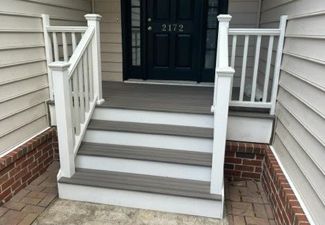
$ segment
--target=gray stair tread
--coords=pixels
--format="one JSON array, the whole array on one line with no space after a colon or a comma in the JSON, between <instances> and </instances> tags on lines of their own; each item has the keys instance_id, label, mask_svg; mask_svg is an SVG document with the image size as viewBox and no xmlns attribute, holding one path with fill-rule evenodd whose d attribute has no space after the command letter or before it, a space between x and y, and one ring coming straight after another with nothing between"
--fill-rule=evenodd
<instances>
[{"instance_id":1,"label":"gray stair tread","mask_svg":"<svg viewBox=\"0 0 325 225\"><path fill-rule=\"evenodd\" d=\"M91 143L83 142L80 148L77 155L85 155L103 157L119 158L130 159L142 160L163 162L168 163L175 163L191 165L206 166L211 166L212 162L212 153L206 153L181 150L176 150L155 148L132 146L107 144Z\"/></svg>"},{"instance_id":2,"label":"gray stair tread","mask_svg":"<svg viewBox=\"0 0 325 225\"><path fill-rule=\"evenodd\" d=\"M75 174L71 178L61 177L59 183L71 184L88 186L121 190L144 192L159 194L205 199L216 200L221 200L221 195L210 194L210 182L199 181L164 177L145 175L127 173L84 169L77 168Z\"/></svg>"},{"instance_id":3,"label":"gray stair tread","mask_svg":"<svg viewBox=\"0 0 325 225\"><path fill-rule=\"evenodd\" d=\"M174 135L181 136L195 137L206 138L213 138L213 129L209 128L204 128L185 126L166 125L158 124L151 124L139 123L127 122L111 121L95 120L91 120L90 125L89 123L88 129L93 130L101 130L127 132L154 134Z\"/></svg>"}]
</instances>

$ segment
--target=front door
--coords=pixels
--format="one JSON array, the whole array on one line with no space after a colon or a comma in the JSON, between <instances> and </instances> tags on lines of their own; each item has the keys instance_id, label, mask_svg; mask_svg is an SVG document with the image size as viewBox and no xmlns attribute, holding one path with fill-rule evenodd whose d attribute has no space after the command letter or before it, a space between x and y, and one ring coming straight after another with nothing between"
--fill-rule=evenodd
<instances>
[{"instance_id":1,"label":"front door","mask_svg":"<svg viewBox=\"0 0 325 225\"><path fill-rule=\"evenodd\" d=\"M130 79L134 78L139 79L168 80L181 80L201 82L202 81L213 81L214 75L217 32L217 16L218 14L227 12L227 0L122 0L123 18L123 67L124 79Z\"/></svg>"},{"instance_id":2,"label":"front door","mask_svg":"<svg viewBox=\"0 0 325 225\"><path fill-rule=\"evenodd\" d=\"M177 80L197 80L199 74L201 37L203 37L200 25L203 11L203 4L205 0L148 0L147 11L147 28L146 32L147 38L147 63L148 79Z\"/></svg>"}]
</instances>

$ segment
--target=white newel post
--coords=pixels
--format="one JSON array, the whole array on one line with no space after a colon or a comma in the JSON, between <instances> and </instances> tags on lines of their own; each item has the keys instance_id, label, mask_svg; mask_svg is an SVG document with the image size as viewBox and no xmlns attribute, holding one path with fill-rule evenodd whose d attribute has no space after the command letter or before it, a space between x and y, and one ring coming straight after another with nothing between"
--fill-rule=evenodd
<instances>
[{"instance_id":1,"label":"white newel post","mask_svg":"<svg viewBox=\"0 0 325 225\"><path fill-rule=\"evenodd\" d=\"M71 64L64 62L54 62L49 65L49 67L52 73L53 80L54 94L55 101L57 126L59 150L60 164L61 172L61 176L67 177L71 177L75 172L74 154L73 151L74 140L72 119L71 100L71 92L69 82L68 69Z\"/></svg>"},{"instance_id":2,"label":"white newel post","mask_svg":"<svg viewBox=\"0 0 325 225\"><path fill-rule=\"evenodd\" d=\"M100 22L102 17L100 15L96 14L86 14L85 17L88 23L88 26L92 26L95 28L95 32L94 37L92 41L92 50L93 68L94 88L94 92L97 97L97 104L102 104L104 101L102 93L102 78L101 57L101 53L100 32Z\"/></svg>"},{"instance_id":3,"label":"white newel post","mask_svg":"<svg viewBox=\"0 0 325 225\"><path fill-rule=\"evenodd\" d=\"M52 51L50 34L47 31L47 27L50 26L50 19L49 15L45 14L42 14L43 33L44 37L45 51L46 55L47 65L49 65L52 61ZM49 84L50 100L54 100L53 87L53 81L51 73L51 72L48 68L48 80Z\"/></svg>"},{"instance_id":4,"label":"white newel post","mask_svg":"<svg viewBox=\"0 0 325 225\"><path fill-rule=\"evenodd\" d=\"M216 71L215 79L214 96L214 100L212 108L214 115L214 124L213 147L212 167L211 176L211 181L210 192L213 194L223 194L223 184L224 163L228 118L229 104L232 85L232 81L234 73L234 69L229 67L228 39L229 31L229 23L232 17L229 15L218 15L219 25L217 54Z\"/></svg>"},{"instance_id":5,"label":"white newel post","mask_svg":"<svg viewBox=\"0 0 325 225\"><path fill-rule=\"evenodd\" d=\"M272 105L270 110L270 114L273 115L275 114L276 100L277 98L279 78L281 69L282 58L284 43L285 37L286 27L288 16L284 15L286 16L281 16L280 21L279 30L280 28L280 34L278 42L276 58L275 66L274 70L274 74L272 90L271 103Z\"/></svg>"}]
</instances>

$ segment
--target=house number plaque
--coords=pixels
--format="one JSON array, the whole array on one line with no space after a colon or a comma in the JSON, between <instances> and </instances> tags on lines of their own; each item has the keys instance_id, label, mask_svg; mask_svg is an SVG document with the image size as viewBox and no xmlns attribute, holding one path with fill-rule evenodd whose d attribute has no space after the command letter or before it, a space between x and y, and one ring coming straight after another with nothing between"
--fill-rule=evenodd
<instances>
[{"instance_id":1,"label":"house number plaque","mask_svg":"<svg viewBox=\"0 0 325 225\"><path fill-rule=\"evenodd\" d=\"M182 24L162 24L161 27L161 31L164 32L184 32L184 25Z\"/></svg>"}]
</instances>

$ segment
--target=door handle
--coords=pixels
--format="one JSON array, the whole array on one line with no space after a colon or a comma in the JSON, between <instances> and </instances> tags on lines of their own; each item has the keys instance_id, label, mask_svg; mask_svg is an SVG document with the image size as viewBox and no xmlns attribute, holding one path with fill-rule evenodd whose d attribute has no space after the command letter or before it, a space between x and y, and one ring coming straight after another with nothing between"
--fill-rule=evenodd
<instances>
[{"instance_id":1,"label":"door handle","mask_svg":"<svg viewBox=\"0 0 325 225\"><path fill-rule=\"evenodd\" d=\"M150 26L146 29L149 31L153 30L152 29L152 26Z\"/></svg>"}]
</instances>

